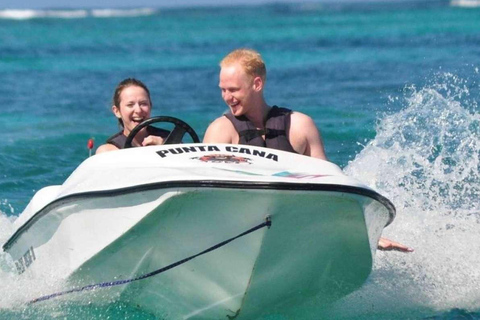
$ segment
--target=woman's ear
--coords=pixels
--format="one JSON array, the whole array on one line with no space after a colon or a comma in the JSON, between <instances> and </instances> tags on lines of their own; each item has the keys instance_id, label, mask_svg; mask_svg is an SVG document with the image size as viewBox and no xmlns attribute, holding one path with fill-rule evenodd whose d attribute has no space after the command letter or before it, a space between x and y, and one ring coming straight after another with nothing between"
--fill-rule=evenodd
<instances>
[{"instance_id":1,"label":"woman's ear","mask_svg":"<svg viewBox=\"0 0 480 320\"><path fill-rule=\"evenodd\" d=\"M121 114L119 108L117 106L113 105L112 107L112 111L117 118L120 119L121 119Z\"/></svg>"}]
</instances>

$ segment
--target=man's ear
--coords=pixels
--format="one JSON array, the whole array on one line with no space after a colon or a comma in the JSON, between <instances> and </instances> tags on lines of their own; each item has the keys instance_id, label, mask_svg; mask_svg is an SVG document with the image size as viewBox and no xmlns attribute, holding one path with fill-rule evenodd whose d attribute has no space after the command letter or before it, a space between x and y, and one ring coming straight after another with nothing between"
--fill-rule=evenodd
<instances>
[{"instance_id":1,"label":"man's ear","mask_svg":"<svg viewBox=\"0 0 480 320\"><path fill-rule=\"evenodd\" d=\"M112 111L117 118L120 119L121 119L121 116L119 108L117 106L113 105L112 107Z\"/></svg>"},{"instance_id":2,"label":"man's ear","mask_svg":"<svg viewBox=\"0 0 480 320\"><path fill-rule=\"evenodd\" d=\"M253 86L254 90L258 92L263 90L264 83L261 77L258 76L253 79Z\"/></svg>"}]
</instances>

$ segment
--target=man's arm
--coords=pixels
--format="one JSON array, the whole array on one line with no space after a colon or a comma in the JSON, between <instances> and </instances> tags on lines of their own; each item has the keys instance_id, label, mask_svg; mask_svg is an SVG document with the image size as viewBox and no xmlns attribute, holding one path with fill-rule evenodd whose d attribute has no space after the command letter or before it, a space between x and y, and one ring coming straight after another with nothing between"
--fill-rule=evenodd
<instances>
[{"instance_id":1,"label":"man's arm","mask_svg":"<svg viewBox=\"0 0 480 320\"><path fill-rule=\"evenodd\" d=\"M397 242L396 242L383 237L379 239L378 245L378 249L384 251L390 251L395 250L393 251L409 252L413 252L414 250L415 249L406 246Z\"/></svg>"},{"instance_id":2,"label":"man's arm","mask_svg":"<svg viewBox=\"0 0 480 320\"><path fill-rule=\"evenodd\" d=\"M327 160L321 135L312 118L304 114L297 112L292 112L291 117L289 135L289 139L292 146L298 153L320 159Z\"/></svg>"},{"instance_id":3,"label":"man's arm","mask_svg":"<svg viewBox=\"0 0 480 320\"><path fill-rule=\"evenodd\" d=\"M208 127L205 133L203 141L205 143L238 143L238 137L236 142L234 139L236 134L238 136L232 124L226 117L222 116L213 121Z\"/></svg>"}]
</instances>

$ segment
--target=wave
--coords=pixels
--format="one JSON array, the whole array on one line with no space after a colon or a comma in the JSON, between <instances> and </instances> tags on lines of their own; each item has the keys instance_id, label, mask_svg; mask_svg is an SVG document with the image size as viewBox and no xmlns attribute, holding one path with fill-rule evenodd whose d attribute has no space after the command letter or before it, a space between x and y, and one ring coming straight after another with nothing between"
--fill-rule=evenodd
<instances>
[{"instance_id":1,"label":"wave","mask_svg":"<svg viewBox=\"0 0 480 320\"><path fill-rule=\"evenodd\" d=\"M341 301L331 312L338 318L372 319L395 318L420 318L459 308L470 312L480 310L480 271L478 267L480 260L480 244L477 239L480 226L480 117L478 111L478 93L472 96L471 92L477 92L478 68L473 83L450 73L440 74L423 88L407 87L403 97L391 99L394 103L399 102L403 105L400 111L382 117L377 124L377 134L345 169L346 173L357 177L389 197L397 207L397 216L392 224L385 229L384 236L413 247L414 253L377 252L374 271L362 289ZM344 307L354 305L348 313Z\"/></svg>"},{"instance_id":2,"label":"wave","mask_svg":"<svg viewBox=\"0 0 480 320\"><path fill-rule=\"evenodd\" d=\"M478 0L452 0L450 3L451 6L463 7L468 8L476 8L480 7L480 1Z\"/></svg>"},{"instance_id":3,"label":"wave","mask_svg":"<svg viewBox=\"0 0 480 320\"><path fill-rule=\"evenodd\" d=\"M397 203L402 209L415 207L421 210L433 210L447 214L453 211L462 212L478 211L480 207L475 199L480 198L480 117L476 100L470 97L467 81L449 73L437 77L434 83L418 90L413 86L406 89L405 108L399 112L385 117L377 124L377 137L368 144L350 165L346 168L348 172L394 198L403 200Z\"/></svg>"},{"instance_id":4,"label":"wave","mask_svg":"<svg viewBox=\"0 0 480 320\"><path fill-rule=\"evenodd\" d=\"M94 17L100 17L104 18L113 17L127 17L146 16L153 15L158 12L157 11L156 9L148 8L139 8L135 9L97 9L91 10L91 15Z\"/></svg>"},{"instance_id":5,"label":"wave","mask_svg":"<svg viewBox=\"0 0 480 320\"><path fill-rule=\"evenodd\" d=\"M156 14L159 10L150 8L117 9L110 9L106 8L104 9L88 9L90 10L82 9L60 10L44 10L22 9L8 9L0 10L0 19L25 20L43 18L70 19L75 19L91 17L99 18L122 17L132 17L147 16Z\"/></svg>"},{"instance_id":6,"label":"wave","mask_svg":"<svg viewBox=\"0 0 480 320\"><path fill-rule=\"evenodd\" d=\"M23 20L37 18L82 18L88 16L88 12L85 10L43 10L17 9L8 9L0 11L0 18L4 19L8 19Z\"/></svg>"},{"instance_id":7,"label":"wave","mask_svg":"<svg viewBox=\"0 0 480 320\"><path fill-rule=\"evenodd\" d=\"M478 67L472 80L468 81L450 73L437 74L427 85L420 88L408 86L401 97L391 97L389 104L400 104L400 109L387 115L380 115L376 130L376 135L344 170L347 174L355 177L386 195L397 207L397 215L393 223L384 230L383 236L415 248L415 252L406 254L392 251L377 251L373 271L363 287L326 308L320 317L315 313L321 301L314 299L297 308L290 310L293 319L296 312L302 312L305 319L379 320L384 319L478 319L480 307L480 245L478 238L480 226L480 118L478 103Z\"/></svg>"}]
</instances>

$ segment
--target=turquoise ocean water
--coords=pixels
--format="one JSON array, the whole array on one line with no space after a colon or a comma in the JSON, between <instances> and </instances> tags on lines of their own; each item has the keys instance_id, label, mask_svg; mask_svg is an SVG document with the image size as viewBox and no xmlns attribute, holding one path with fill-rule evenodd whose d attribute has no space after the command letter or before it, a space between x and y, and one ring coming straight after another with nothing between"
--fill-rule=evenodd
<instances>
[{"instance_id":1,"label":"turquoise ocean water","mask_svg":"<svg viewBox=\"0 0 480 320\"><path fill-rule=\"evenodd\" d=\"M155 115L170 115L186 120L202 136L209 122L226 110L218 88L218 61L231 50L240 47L251 47L260 51L267 63L268 74L266 97L269 103L292 108L310 115L321 130L329 159L391 199L397 208L397 219L383 232L386 236L415 247L415 253L379 252L371 275L363 288L339 301L321 314L315 311L315 301L306 300L304 305L270 319L480 319L480 117L477 104L480 97L480 8L453 7L446 1L408 1L391 3L283 4L254 6L159 9L39 11L19 12L0 10L0 244L12 234L12 222L21 212L35 192L43 186L62 183L73 169L88 156L87 140L93 136L97 145L118 130L109 106L116 83L127 77L138 77L151 88ZM33 288L29 282L19 282L15 277L9 257L0 252L0 319L154 319L149 314L125 305L88 296L85 303L54 302L28 307L21 303L35 297L33 292L51 293L49 279L55 274L45 275L44 286Z\"/></svg>"}]
</instances>

